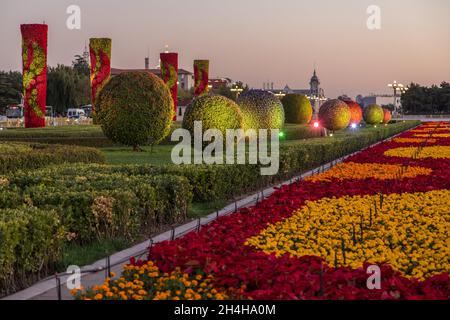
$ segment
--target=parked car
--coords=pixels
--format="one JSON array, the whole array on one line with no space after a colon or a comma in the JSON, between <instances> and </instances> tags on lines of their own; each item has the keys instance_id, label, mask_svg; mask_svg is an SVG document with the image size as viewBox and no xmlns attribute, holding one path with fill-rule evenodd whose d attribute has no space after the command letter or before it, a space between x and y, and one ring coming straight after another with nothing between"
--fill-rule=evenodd
<instances>
[{"instance_id":1,"label":"parked car","mask_svg":"<svg viewBox=\"0 0 450 320\"><path fill-rule=\"evenodd\" d=\"M23 110L23 106L21 105L8 105L6 111L6 117L11 119L15 119L22 118L24 115Z\"/></svg>"},{"instance_id":2,"label":"parked car","mask_svg":"<svg viewBox=\"0 0 450 320\"><path fill-rule=\"evenodd\" d=\"M86 115L84 110L79 108L69 108L67 114L67 118L72 119L81 119L86 118Z\"/></svg>"}]
</instances>

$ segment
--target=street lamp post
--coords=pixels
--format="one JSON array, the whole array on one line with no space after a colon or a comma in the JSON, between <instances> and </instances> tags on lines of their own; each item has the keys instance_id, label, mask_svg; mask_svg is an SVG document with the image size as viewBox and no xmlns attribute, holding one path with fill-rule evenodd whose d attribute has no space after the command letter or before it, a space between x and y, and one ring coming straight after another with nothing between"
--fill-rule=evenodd
<instances>
[{"instance_id":1,"label":"street lamp post","mask_svg":"<svg viewBox=\"0 0 450 320\"><path fill-rule=\"evenodd\" d=\"M396 83L398 82L394 80L394 82L387 85L390 87L394 90L394 113L397 114L397 91L401 92L399 93L404 93L407 89L403 84L399 83Z\"/></svg>"},{"instance_id":2,"label":"street lamp post","mask_svg":"<svg viewBox=\"0 0 450 320\"><path fill-rule=\"evenodd\" d=\"M236 94L236 101L239 95L243 90L242 88L241 88L237 85L233 86L230 90L231 92L235 92Z\"/></svg>"}]
</instances>

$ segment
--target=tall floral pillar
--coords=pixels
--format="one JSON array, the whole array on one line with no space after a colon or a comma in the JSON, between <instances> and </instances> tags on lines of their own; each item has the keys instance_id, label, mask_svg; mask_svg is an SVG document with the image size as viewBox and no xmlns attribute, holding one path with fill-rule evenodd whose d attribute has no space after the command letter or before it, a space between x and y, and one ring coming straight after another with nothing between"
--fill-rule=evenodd
<instances>
[{"instance_id":1,"label":"tall floral pillar","mask_svg":"<svg viewBox=\"0 0 450 320\"><path fill-rule=\"evenodd\" d=\"M194 81L195 79L194 85L195 85L194 89L194 93L196 97L199 96L206 94L208 92L209 72L209 60L194 60Z\"/></svg>"},{"instance_id":2,"label":"tall floral pillar","mask_svg":"<svg viewBox=\"0 0 450 320\"><path fill-rule=\"evenodd\" d=\"M169 53L160 53L161 75L162 78L170 90L174 105L174 113L175 115L173 119L175 122L177 111L177 99L178 77L178 53Z\"/></svg>"},{"instance_id":3,"label":"tall floral pillar","mask_svg":"<svg viewBox=\"0 0 450 320\"><path fill-rule=\"evenodd\" d=\"M105 84L108 79L109 79L111 71L111 47L112 43L111 39L107 38L91 38L89 43L90 57L90 64L91 62L90 70L91 92L91 96L92 110L95 114L95 102L97 94Z\"/></svg>"},{"instance_id":4,"label":"tall floral pillar","mask_svg":"<svg viewBox=\"0 0 450 320\"><path fill-rule=\"evenodd\" d=\"M48 26L45 24L24 24L20 26L22 37L22 50L23 72L23 92L25 128L45 127L46 96L47 86L47 42Z\"/></svg>"}]
</instances>

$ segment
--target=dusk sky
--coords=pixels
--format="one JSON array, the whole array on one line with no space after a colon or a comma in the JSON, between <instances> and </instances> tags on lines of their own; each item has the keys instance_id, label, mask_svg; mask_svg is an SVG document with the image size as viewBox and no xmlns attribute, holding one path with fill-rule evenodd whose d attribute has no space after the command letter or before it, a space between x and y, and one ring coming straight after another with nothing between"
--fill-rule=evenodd
<instances>
[{"instance_id":1,"label":"dusk sky","mask_svg":"<svg viewBox=\"0 0 450 320\"><path fill-rule=\"evenodd\" d=\"M390 93L386 85L394 79L406 84L412 81L425 85L438 84L443 80L450 81L450 1L446 0L267 0L50 0L2 0L0 6L0 70L21 70L21 39L19 27L20 23L41 23L45 21L49 26L48 65L53 66L59 63L70 64L75 54L81 54L90 37L111 37L113 42L112 67L123 68L143 68L145 55L149 52L151 66L157 65L159 54L167 43L170 51L179 52L181 67L192 71L192 61L197 58L210 59L211 77L221 76L243 81L256 88L261 88L264 82L274 82L275 87L307 88L315 64L323 88L327 97L333 98L343 93L350 95L374 93ZM369 30L366 26L367 15L366 10L369 5L378 5L381 9L381 30ZM81 30L68 30L66 8L73 4L81 7Z\"/></svg>"}]
</instances>

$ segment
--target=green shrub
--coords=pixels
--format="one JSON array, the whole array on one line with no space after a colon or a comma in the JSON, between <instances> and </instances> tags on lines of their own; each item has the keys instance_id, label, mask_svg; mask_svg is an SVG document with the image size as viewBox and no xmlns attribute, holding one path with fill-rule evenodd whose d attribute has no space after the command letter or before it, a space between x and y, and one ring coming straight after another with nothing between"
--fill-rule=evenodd
<instances>
[{"instance_id":1,"label":"green shrub","mask_svg":"<svg viewBox=\"0 0 450 320\"><path fill-rule=\"evenodd\" d=\"M34 169L54 164L82 162L91 163L102 163L105 161L104 156L99 150L92 148L73 146L51 145L31 143L27 144L21 143L0 143L0 174L6 174L21 169Z\"/></svg>"},{"instance_id":2,"label":"green shrub","mask_svg":"<svg viewBox=\"0 0 450 320\"><path fill-rule=\"evenodd\" d=\"M106 136L113 141L138 148L139 145L157 144L169 134L174 113L173 108L173 102L168 88L160 78L148 72L126 72L112 78L105 85L98 95L96 103L96 114L97 120Z\"/></svg>"},{"instance_id":3,"label":"green shrub","mask_svg":"<svg viewBox=\"0 0 450 320\"><path fill-rule=\"evenodd\" d=\"M113 142L105 136L100 126L94 125L70 125L66 126L62 126L26 129L22 128L16 128L4 130L0 130L0 141L5 142L16 142L39 143L53 144L72 145L100 148L123 146L122 144ZM170 141L170 134L159 143L162 144L172 144L176 142ZM173 130L180 127L180 123L172 122L171 126L171 130Z\"/></svg>"},{"instance_id":4,"label":"green shrub","mask_svg":"<svg viewBox=\"0 0 450 320\"><path fill-rule=\"evenodd\" d=\"M310 122L312 117L313 111L311 104L309 100L305 95L297 94L286 94L281 101L282 102L285 114L286 123L307 124Z\"/></svg>"},{"instance_id":5,"label":"green shrub","mask_svg":"<svg viewBox=\"0 0 450 320\"><path fill-rule=\"evenodd\" d=\"M244 121L244 125L246 129L250 128L257 129L281 129L284 124L285 118L283 106L278 98L270 92L263 90L249 90L249 91L242 93L237 100L238 105L240 106Z\"/></svg>"},{"instance_id":6,"label":"green shrub","mask_svg":"<svg viewBox=\"0 0 450 320\"><path fill-rule=\"evenodd\" d=\"M370 128L350 133L345 132L337 133L334 137L309 139L304 141L287 141L280 146L280 169L277 176L261 176L259 165L169 165L157 167L149 165L82 165L63 166L43 169L38 178L35 173L27 174L19 173L10 178L10 183L20 188L32 184L41 184L50 187L52 179L47 176L58 177L59 184L63 184L65 188L75 188L80 178L87 179L82 186L97 189L101 187L108 190L116 188L132 188L142 178L160 175L180 176L185 177L192 190L194 202L205 202L220 199L231 199L292 176L316 167L324 163L360 149L381 140L415 126L418 122L408 121L375 128ZM165 192L163 188L156 192L159 197Z\"/></svg>"},{"instance_id":7,"label":"green shrub","mask_svg":"<svg viewBox=\"0 0 450 320\"><path fill-rule=\"evenodd\" d=\"M384 113L383 108L378 105L374 104L371 104L364 109L363 117L365 122L368 124L370 124L374 125L383 122L384 117Z\"/></svg>"},{"instance_id":8,"label":"green shrub","mask_svg":"<svg viewBox=\"0 0 450 320\"><path fill-rule=\"evenodd\" d=\"M31 172L20 172L9 176L9 192L5 199L0 196L0 207L10 205L19 206L25 203L44 209L54 210L60 214L61 221L68 231L74 234L75 240L80 243L87 243L100 239L112 239L117 237L134 240L144 234L149 234L165 225L185 221L187 214L187 209L192 200L191 186L186 178L160 172L153 172L153 174L131 175L122 170L102 170L105 166L90 166L74 165L48 168Z\"/></svg>"},{"instance_id":9,"label":"green shrub","mask_svg":"<svg viewBox=\"0 0 450 320\"><path fill-rule=\"evenodd\" d=\"M194 121L202 121L202 128L203 132L209 129L219 129L224 135L227 129L236 129L243 128L243 119L238 105L230 99L219 95L205 95L193 100L186 110L183 120L182 128L189 130L193 135L194 129Z\"/></svg>"},{"instance_id":10,"label":"green shrub","mask_svg":"<svg viewBox=\"0 0 450 320\"><path fill-rule=\"evenodd\" d=\"M317 130L309 125L291 125L287 124L283 129L283 131L285 135L285 140L293 140L308 139L318 137L322 136L320 130Z\"/></svg>"},{"instance_id":11,"label":"green shrub","mask_svg":"<svg viewBox=\"0 0 450 320\"><path fill-rule=\"evenodd\" d=\"M327 101L320 107L319 112L319 119L322 125L327 129L335 131L340 130L346 128L349 124L351 116L350 110L346 103L340 100L336 99L332 99Z\"/></svg>"},{"instance_id":12,"label":"green shrub","mask_svg":"<svg viewBox=\"0 0 450 320\"><path fill-rule=\"evenodd\" d=\"M41 272L45 272L49 268L56 262L60 254L64 237L64 230L61 225L57 214L53 211L46 211L33 208L22 208L20 209L0 209L0 295L10 293L17 288L25 285L34 280Z\"/></svg>"}]
</instances>

